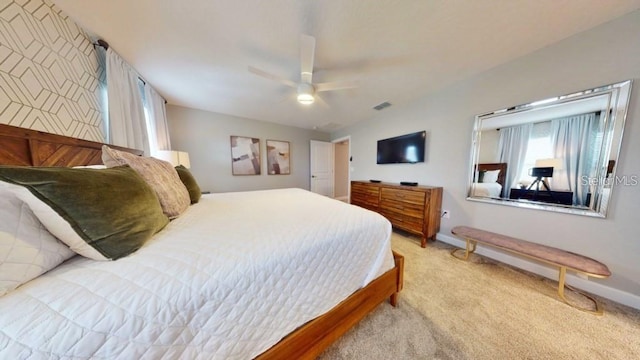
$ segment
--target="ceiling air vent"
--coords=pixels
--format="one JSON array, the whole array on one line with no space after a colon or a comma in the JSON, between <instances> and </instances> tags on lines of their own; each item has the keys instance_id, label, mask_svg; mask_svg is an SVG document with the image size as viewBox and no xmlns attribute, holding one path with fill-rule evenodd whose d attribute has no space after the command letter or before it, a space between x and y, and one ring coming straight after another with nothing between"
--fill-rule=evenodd
<instances>
[{"instance_id":1,"label":"ceiling air vent","mask_svg":"<svg viewBox=\"0 0 640 360\"><path fill-rule=\"evenodd\" d=\"M379 111L392 105L392 104L386 101L372 108Z\"/></svg>"}]
</instances>

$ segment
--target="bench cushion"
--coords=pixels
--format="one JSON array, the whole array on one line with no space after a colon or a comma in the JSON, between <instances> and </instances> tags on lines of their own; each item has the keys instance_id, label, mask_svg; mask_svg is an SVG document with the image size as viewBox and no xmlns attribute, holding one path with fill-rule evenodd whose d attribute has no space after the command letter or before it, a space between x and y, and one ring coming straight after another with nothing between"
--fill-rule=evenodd
<instances>
[{"instance_id":1,"label":"bench cushion","mask_svg":"<svg viewBox=\"0 0 640 360\"><path fill-rule=\"evenodd\" d=\"M599 277L609 277L611 274L607 266L593 259L577 254L556 248L519 239L487 231L465 226L456 226L451 231L454 235L471 240L490 245L517 253L544 261Z\"/></svg>"}]
</instances>

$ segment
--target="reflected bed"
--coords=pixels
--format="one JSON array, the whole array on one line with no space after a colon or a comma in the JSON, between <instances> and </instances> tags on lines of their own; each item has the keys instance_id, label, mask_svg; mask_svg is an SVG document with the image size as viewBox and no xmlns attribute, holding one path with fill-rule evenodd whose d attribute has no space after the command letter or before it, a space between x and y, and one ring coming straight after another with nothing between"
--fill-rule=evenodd
<instances>
[{"instance_id":1,"label":"reflected bed","mask_svg":"<svg viewBox=\"0 0 640 360\"><path fill-rule=\"evenodd\" d=\"M504 186L507 167L507 163L481 163L476 166L475 174L479 174L475 176L476 181L472 185L471 192L471 196L497 198L501 198L505 196L504 191L505 191ZM495 181L487 182L478 182L481 172L494 171L498 170L499 172Z\"/></svg>"}]
</instances>

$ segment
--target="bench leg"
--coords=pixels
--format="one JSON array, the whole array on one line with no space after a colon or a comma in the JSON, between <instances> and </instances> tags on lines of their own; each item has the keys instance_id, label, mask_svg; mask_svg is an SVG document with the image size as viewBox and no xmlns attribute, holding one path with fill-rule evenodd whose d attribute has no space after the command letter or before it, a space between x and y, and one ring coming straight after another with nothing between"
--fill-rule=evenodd
<instances>
[{"instance_id":1,"label":"bench leg","mask_svg":"<svg viewBox=\"0 0 640 360\"><path fill-rule=\"evenodd\" d=\"M597 300L590 296L570 286L565 284L566 272L566 267L562 266L560 268L559 277L558 294L562 301L568 305L582 311L590 313L597 315L603 315L603 310ZM592 301L596 309L594 310L587 308L580 307L569 302L564 295L564 291L565 287L571 291L581 295Z\"/></svg>"},{"instance_id":2,"label":"bench leg","mask_svg":"<svg viewBox=\"0 0 640 360\"><path fill-rule=\"evenodd\" d=\"M451 251L451 255L457 259L461 260L466 261L468 260L471 254L475 252L477 244L477 242L469 239L465 239L466 241L466 247L464 257L457 255L457 252L461 251L464 249L457 248Z\"/></svg>"}]
</instances>

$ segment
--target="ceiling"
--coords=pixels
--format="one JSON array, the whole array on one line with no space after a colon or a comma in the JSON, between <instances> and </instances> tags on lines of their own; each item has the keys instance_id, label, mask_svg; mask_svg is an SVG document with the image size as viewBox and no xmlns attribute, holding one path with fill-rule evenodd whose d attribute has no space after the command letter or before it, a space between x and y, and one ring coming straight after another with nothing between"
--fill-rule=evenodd
<instances>
[{"instance_id":1,"label":"ceiling","mask_svg":"<svg viewBox=\"0 0 640 360\"><path fill-rule=\"evenodd\" d=\"M399 106L464 79L640 8L640 0L325 0L92 0L52 0L91 35L103 39L138 71L171 104L276 123L330 132L347 125L375 116L374 106L386 101ZM304 33L316 37L313 82L356 81L358 88L319 93L323 100L307 106L296 103L294 89L248 72L247 68L251 66L296 82L300 82L300 35Z\"/></svg>"}]
</instances>

